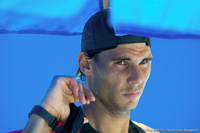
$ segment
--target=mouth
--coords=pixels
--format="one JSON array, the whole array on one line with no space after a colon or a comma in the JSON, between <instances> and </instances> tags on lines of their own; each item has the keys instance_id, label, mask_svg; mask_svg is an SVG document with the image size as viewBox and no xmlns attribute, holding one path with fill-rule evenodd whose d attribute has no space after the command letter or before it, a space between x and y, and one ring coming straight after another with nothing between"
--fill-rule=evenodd
<instances>
[{"instance_id":1,"label":"mouth","mask_svg":"<svg viewBox=\"0 0 200 133\"><path fill-rule=\"evenodd\" d=\"M124 97L130 98L134 98L138 97L141 92L140 90L138 90L134 91L128 92L122 95L126 96Z\"/></svg>"}]
</instances>

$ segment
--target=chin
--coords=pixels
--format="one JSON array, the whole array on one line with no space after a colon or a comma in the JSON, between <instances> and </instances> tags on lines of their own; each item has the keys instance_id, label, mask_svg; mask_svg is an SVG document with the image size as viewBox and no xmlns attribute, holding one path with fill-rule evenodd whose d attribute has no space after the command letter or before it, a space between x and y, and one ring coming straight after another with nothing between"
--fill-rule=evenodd
<instances>
[{"instance_id":1,"label":"chin","mask_svg":"<svg viewBox=\"0 0 200 133\"><path fill-rule=\"evenodd\" d=\"M129 110L132 110L136 108L138 104L138 101L133 101L129 103L128 106Z\"/></svg>"},{"instance_id":2,"label":"chin","mask_svg":"<svg viewBox=\"0 0 200 133\"><path fill-rule=\"evenodd\" d=\"M130 110L132 110L136 108L137 106L138 105L134 105Z\"/></svg>"},{"instance_id":3,"label":"chin","mask_svg":"<svg viewBox=\"0 0 200 133\"><path fill-rule=\"evenodd\" d=\"M131 102L127 104L121 109L125 112L127 112L132 110L136 108L138 104L138 102Z\"/></svg>"}]
</instances>

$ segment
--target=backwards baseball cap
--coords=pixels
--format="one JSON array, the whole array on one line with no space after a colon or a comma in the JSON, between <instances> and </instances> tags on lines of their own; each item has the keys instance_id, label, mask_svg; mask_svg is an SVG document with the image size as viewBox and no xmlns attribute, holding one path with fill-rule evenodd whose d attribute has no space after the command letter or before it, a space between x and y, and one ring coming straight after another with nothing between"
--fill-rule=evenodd
<instances>
[{"instance_id":1,"label":"backwards baseball cap","mask_svg":"<svg viewBox=\"0 0 200 133\"><path fill-rule=\"evenodd\" d=\"M111 9L105 9L103 10L102 10L93 15L86 23L84 27L82 35L81 50L83 52L93 53L94 52L99 52L105 50L112 49L117 47L117 45L131 43L142 43L142 42L146 43L146 45L151 47L150 38L141 36L129 35L119 36L115 36L114 28L108 24L108 14L110 10Z\"/></svg>"}]
</instances>

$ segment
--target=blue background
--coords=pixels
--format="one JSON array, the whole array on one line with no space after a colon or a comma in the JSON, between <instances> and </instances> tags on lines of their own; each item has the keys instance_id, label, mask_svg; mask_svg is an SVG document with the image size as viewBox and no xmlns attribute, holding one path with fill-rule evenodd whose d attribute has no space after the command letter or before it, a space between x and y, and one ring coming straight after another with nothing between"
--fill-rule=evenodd
<instances>
[{"instance_id":1,"label":"blue background","mask_svg":"<svg viewBox=\"0 0 200 133\"><path fill-rule=\"evenodd\" d=\"M0 118L0 132L12 131L24 128L28 119L28 114L35 104L39 104L46 92L53 76L58 75L75 76L78 65L77 57L80 50L80 44L81 36L64 36L42 35L28 35L0 34L0 86L1 94L0 99L1 103ZM131 112L131 119L145 124L155 129L196 129L200 130L200 103L199 105L200 98L199 96L200 92L199 81L200 69L199 71L200 63L199 59L200 55L200 40L188 39L177 39L173 40L152 38L152 51L153 55L152 70L150 78L147 83L144 92L136 109Z\"/></svg>"}]
</instances>

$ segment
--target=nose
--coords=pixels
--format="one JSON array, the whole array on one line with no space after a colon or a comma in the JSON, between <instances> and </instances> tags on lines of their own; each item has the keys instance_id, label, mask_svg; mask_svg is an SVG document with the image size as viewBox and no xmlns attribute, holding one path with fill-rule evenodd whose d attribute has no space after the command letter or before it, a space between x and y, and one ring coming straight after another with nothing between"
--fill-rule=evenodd
<instances>
[{"instance_id":1,"label":"nose","mask_svg":"<svg viewBox=\"0 0 200 133\"><path fill-rule=\"evenodd\" d=\"M131 68L129 72L129 76L127 80L128 84L138 84L143 82L144 81L141 70L139 67L140 66L135 66L131 67Z\"/></svg>"}]
</instances>

